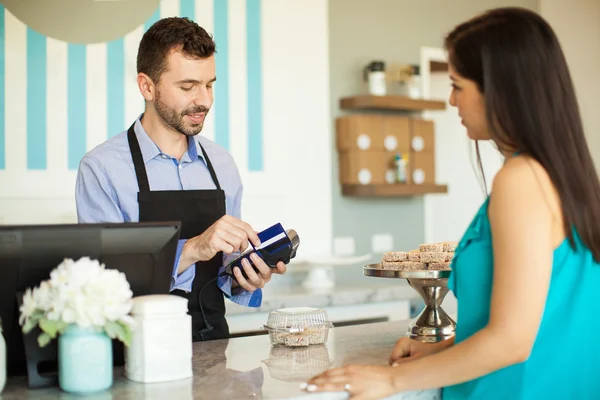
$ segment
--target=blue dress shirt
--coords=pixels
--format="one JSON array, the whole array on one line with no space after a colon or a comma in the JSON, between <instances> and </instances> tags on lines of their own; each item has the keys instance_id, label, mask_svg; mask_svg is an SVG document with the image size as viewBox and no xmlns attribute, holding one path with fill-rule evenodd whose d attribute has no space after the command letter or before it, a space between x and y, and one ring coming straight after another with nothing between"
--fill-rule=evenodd
<instances>
[{"instance_id":1,"label":"blue dress shirt","mask_svg":"<svg viewBox=\"0 0 600 400\"><path fill-rule=\"evenodd\" d=\"M139 222L139 207L137 197L139 189L127 137L127 131L124 131L88 152L81 160L77 176L75 197L79 223L124 222ZM190 137L188 143L188 151L183 154L181 160L177 160L163 153L145 131L138 116L134 126L134 130L139 143L148 177L151 191L178 190L205 190L216 189L198 142L200 141L212 164L226 199L226 213L236 218L241 219L241 202L243 187L239 173L233 158L224 148L202 136ZM248 292L239 289L232 294L232 279L227 276L218 278L218 284L226 297L239 304L251 307L259 307L262 302L262 291ZM171 290L179 289L190 293L195 273L195 265L191 266L178 276L177 268L185 239L180 239L178 244L171 285ZM239 254L235 253L223 256L225 265Z\"/></svg>"}]
</instances>

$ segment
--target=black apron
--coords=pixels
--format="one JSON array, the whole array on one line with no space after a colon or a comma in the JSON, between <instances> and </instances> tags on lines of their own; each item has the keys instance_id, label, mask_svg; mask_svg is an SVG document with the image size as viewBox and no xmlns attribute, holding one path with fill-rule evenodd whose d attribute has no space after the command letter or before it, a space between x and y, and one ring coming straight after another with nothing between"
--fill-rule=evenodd
<instances>
[{"instance_id":1,"label":"black apron","mask_svg":"<svg viewBox=\"0 0 600 400\"><path fill-rule=\"evenodd\" d=\"M167 221L181 221L182 225L180 239L189 239L201 234L206 230L226 213L225 194L220 185L211 163L203 147L199 145L213 181L217 190L193 190L151 191L141 151L134 129L134 124L128 130L127 135L139 188L138 198L140 222ZM217 284L217 276L223 260L221 251L209 261L196 262L196 269L191 292L187 293L181 290L175 290L171 293L188 299L188 312L192 318L192 337L193 341L220 339L229 337L229 330L225 315L225 307L223 294Z\"/></svg>"}]
</instances>

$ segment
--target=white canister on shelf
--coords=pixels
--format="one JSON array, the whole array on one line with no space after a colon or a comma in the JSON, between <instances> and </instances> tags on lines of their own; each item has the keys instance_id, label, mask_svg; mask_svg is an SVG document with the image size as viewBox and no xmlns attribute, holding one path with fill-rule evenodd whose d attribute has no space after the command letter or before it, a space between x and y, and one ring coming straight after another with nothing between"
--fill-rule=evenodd
<instances>
[{"instance_id":1,"label":"white canister on shelf","mask_svg":"<svg viewBox=\"0 0 600 400\"><path fill-rule=\"evenodd\" d=\"M422 98L422 83L420 73L420 69L418 65L408 65L403 67L400 74L400 78L398 83L397 90L396 89L398 95L405 96L414 99L418 99Z\"/></svg>"},{"instance_id":2,"label":"white canister on shelf","mask_svg":"<svg viewBox=\"0 0 600 400\"><path fill-rule=\"evenodd\" d=\"M192 353L191 316L187 314L188 306L188 299L173 295L148 295L133 298L132 316L135 322L132 332L131 344L126 350L125 377L132 381L146 383L173 381L192 377Z\"/></svg>"},{"instance_id":3,"label":"white canister on shelf","mask_svg":"<svg viewBox=\"0 0 600 400\"><path fill-rule=\"evenodd\" d=\"M407 84L408 88L408 97L415 99L420 99L422 96L422 92L421 88L422 86L419 66L415 65L412 68L412 74Z\"/></svg>"},{"instance_id":4,"label":"white canister on shelf","mask_svg":"<svg viewBox=\"0 0 600 400\"><path fill-rule=\"evenodd\" d=\"M387 94L386 86L386 82L385 63L382 61L373 61L365 67L364 72L366 79L368 83L368 88L369 94L379 96L383 96Z\"/></svg>"}]
</instances>

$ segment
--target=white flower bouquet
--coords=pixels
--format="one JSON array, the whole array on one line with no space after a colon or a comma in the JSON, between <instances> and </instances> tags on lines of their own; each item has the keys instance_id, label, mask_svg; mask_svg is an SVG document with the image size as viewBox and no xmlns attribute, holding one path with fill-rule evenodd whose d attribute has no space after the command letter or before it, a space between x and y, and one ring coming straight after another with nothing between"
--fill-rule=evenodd
<instances>
[{"instance_id":1,"label":"white flower bouquet","mask_svg":"<svg viewBox=\"0 0 600 400\"><path fill-rule=\"evenodd\" d=\"M50 273L50 279L42 282L39 287L26 290L20 310L19 322L25 334L38 325L42 332L38 337L38 343L42 348L58 335L64 333L68 326L74 324L82 328L94 328L105 333L111 338L117 338L128 346L130 342L133 319L129 316L132 306L132 292L124 274L116 270L106 269L104 265L87 257L83 257L77 261L66 259Z\"/></svg>"}]
</instances>

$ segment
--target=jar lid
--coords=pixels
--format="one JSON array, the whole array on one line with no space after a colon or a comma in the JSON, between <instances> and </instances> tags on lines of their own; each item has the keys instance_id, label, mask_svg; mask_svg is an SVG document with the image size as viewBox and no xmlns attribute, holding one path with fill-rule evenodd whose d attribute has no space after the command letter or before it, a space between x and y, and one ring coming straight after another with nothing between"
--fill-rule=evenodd
<instances>
[{"instance_id":1,"label":"jar lid","mask_svg":"<svg viewBox=\"0 0 600 400\"><path fill-rule=\"evenodd\" d=\"M299 332L310 329L323 328L330 328L334 325L328 320L328 316L326 310L309 307L295 307L293 308L285 308L273 311L269 315L267 323L265 326L266 329L282 332Z\"/></svg>"},{"instance_id":2,"label":"jar lid","mask_svg":"<svg viewBox=\"0 0 600 400\"><path fill-rule=\"evenodd\" d=\"M134 315L144 316L171 315L181 315L187 313L188 309L188 300L182 297L175 295L145 295L135 297L131 300L133 304L131 314Z\"/></svg>"},{"instance_id":3,"label":"jar lid","mask_svg":"<svg viewBox=\"0 0 600 400\"><path fill-rule=\"evenodd\" d=\"M375 60L370 63L367 65L368 70L373 71L384 71L385 69L385 62L380 60Z\"/></svg>"}]
</instances>

